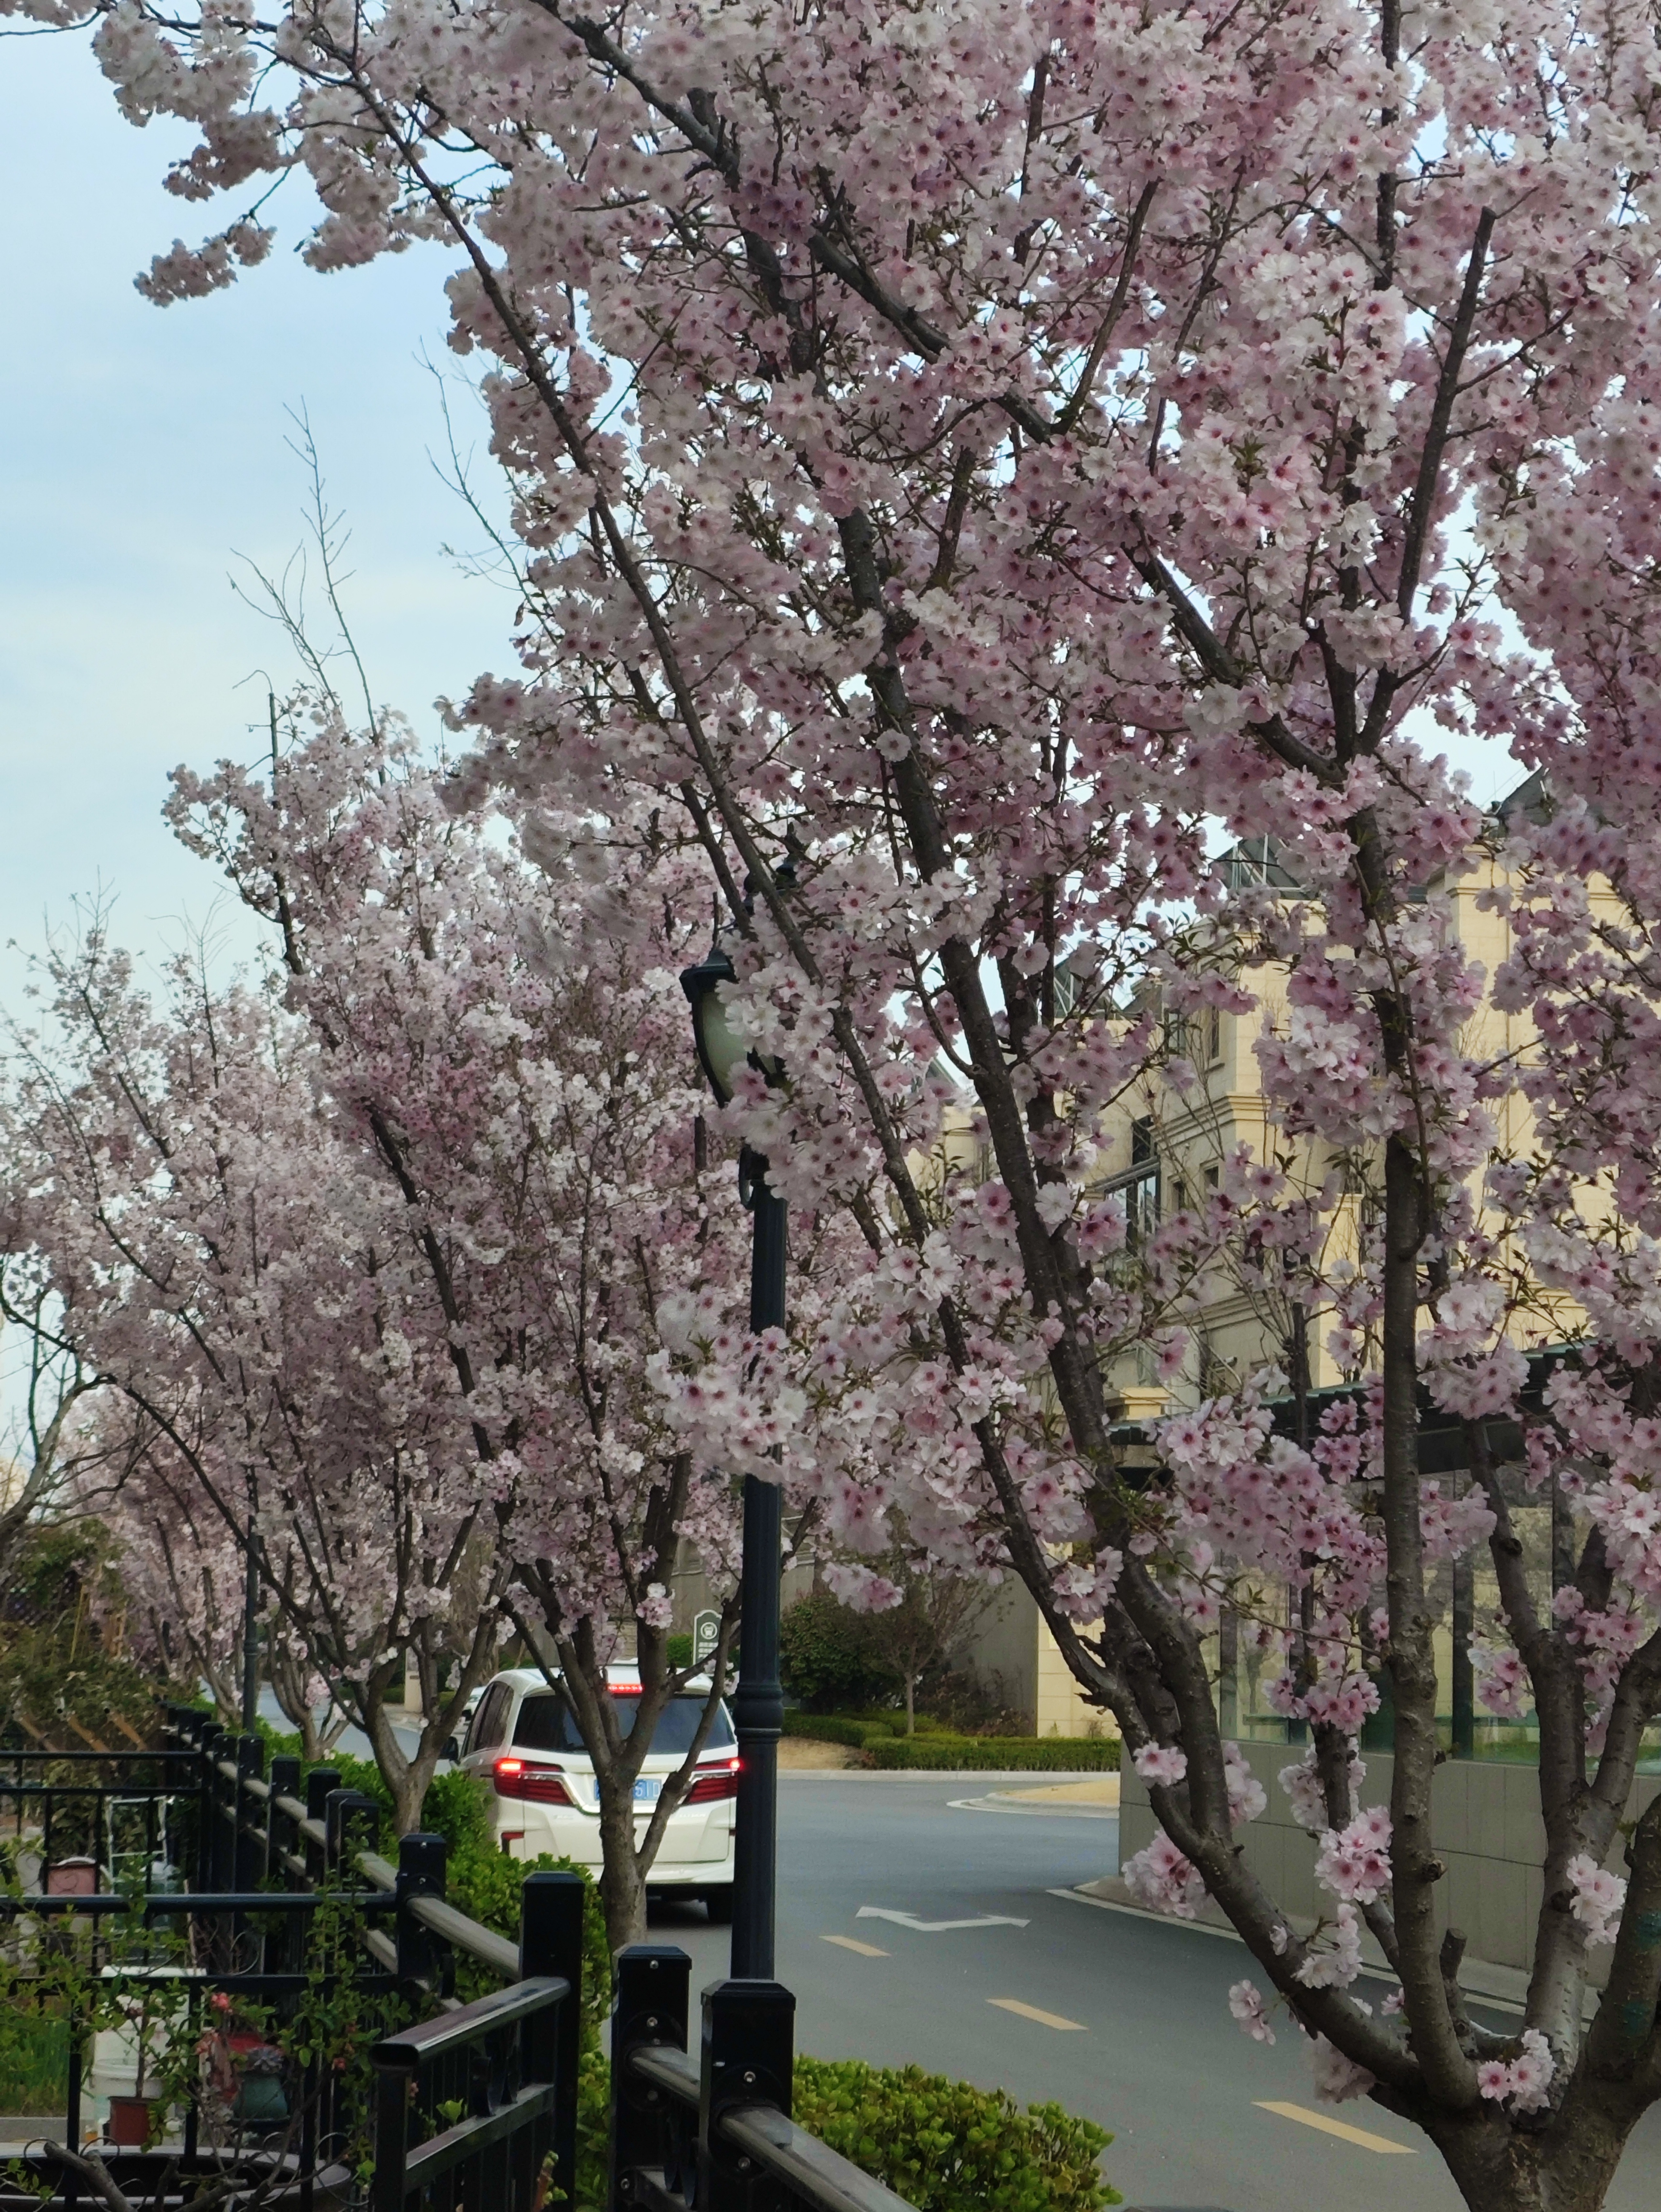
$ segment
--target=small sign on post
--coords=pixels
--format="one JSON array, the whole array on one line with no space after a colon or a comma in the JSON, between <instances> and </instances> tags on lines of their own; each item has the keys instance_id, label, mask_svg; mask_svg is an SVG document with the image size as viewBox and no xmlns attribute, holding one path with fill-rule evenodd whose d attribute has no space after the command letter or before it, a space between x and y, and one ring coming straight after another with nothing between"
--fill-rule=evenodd
<instances>
[{"instance_id":1,"label":"small sign on post","mask_svg":"<svg viewBox=\"0 0 1661 2212\"><path fill-rule=\"evenodd\" d=\"M721 1626L721 1614L714 1609L706 1609L695 1613L692 1627L692 1645L694 1663L702 1665L714 1657L719 1645Z\"/></svg>"}]
</instances>

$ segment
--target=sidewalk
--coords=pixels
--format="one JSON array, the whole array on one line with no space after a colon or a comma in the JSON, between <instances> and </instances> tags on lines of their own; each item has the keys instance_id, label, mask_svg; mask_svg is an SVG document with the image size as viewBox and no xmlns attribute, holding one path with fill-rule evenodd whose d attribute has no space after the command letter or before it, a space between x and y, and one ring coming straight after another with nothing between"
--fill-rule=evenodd
<instances>
[{"instance_id":1,"label":"sidewalk","mask_svg":"<svg viewBox=\"0 0 1661 2212\"><path fill-rule=\"evenodd\" d=\"M1120 1796L1120 1776L1098 1773L1085 1778L1030 1788L993 1790L980 1797L952 1801L954 1808L1033 1817L1067 1817L1117 1821Z\"/></svg>"},{"instance_id":2,"label":"sidewalk","mask_svg":"<svg viewBox=\"0 0 1661 2212\"><path fill-rule=\"evenodd\" d=\"M1098 1906L1167 1925L1193 1927L1233 1942L1244 1942L1219 1907L1208 1898L1191 1921L1153 1911L1135 1901L1121 1876L1110 1875L1056 1894L1073 1896ZM1459 1983L1469 1996L1506 2011L1523 2012L1529 1981L1527 1972L1493 1962L1466 1958L1460 1966ZM1363 1931L1361 1950L1365 1971L1372 1978L1393 1983L1396 1979L1371 1931ZM1305 1917L1287 1912L1286 1918L1297 1935L1307 1937L1317 1923ZM1586 1991L1584 2014L1589 2022L1595 2011L1598 1992Z\"/></svg>"}]
</instances>

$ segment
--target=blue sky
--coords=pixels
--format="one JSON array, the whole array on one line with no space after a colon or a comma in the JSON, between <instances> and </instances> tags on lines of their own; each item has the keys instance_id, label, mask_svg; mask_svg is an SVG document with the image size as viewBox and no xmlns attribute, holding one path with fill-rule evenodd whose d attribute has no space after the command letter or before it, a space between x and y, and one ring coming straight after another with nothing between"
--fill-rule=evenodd
<instances>
[{"instance_id":1,"label":"blue sky","mask_svg":"<svg viewBox=\"0 0 1661 2212\"><path fill-rule=\"evenodd\" d=\"M15 1007L20 963L6 945L39 945L46 920L66 921L76 895L113 895L115 933L135 948L162 949L207 917L221 891L210 872L177 848L159 817L169 767L252 752L269 671L280 686L295 672L283 641L230 590L239 553L276 570L304 538L305 473L288 447L289 408L306 408L336 504L351 526L350 608L377 700L402 706L424 734L436 731L431 701L509 661L510 593L459 570L443 547L478 548L484 533L435 471L447 439L434 363L446 377L453 418L481 489L499 498L478 403L444 341L446 255L426 246L359 270L316 276L295 257L307 202L292 182L273 204L278 240L271 258L224 294L158 310L133 290L132 276L182 232L192 240L235 212L179 202L161 189L165 166L191 143L178 125L135 130L121 118L82 34L0 41L0 179L11 219L0 233L0 372L5 429L0 493L0 1001ZM1460 747L1486 802L1517 779L1495 748Z\"/></svg>"},{"instance_id":2,"label":"blue sky","mask_svg":"<svg viewBox=\"0 0 1661 2212\"><path fill-rule=\"evenodd\" d=\"M448 464L435 363L445 374L459 444L476 452L478 483L495 494L482 413L444 339L446 257L427 247L361 270L318 276L294 256L304 203L273 206L279 239L271 259L224 294L158 310L133 290L132 276L181 234L193 240L218 218L162 191L160 179L186 134L123 121L82 35L0 41L0 175L9 219L0 234L0 945L39 945L45 918L67 920L75 894L113 893L116 934L136 947L161 949L206 916L219 891L211 872L177 848L158 815L171 766L247 755L264 709L263 667L282 684L295 673L283 640L229 588L238 553L278 568L304 538L305 473L288 447L287 408L307 409L335 502L350 526L349 607L377 699L402 707L424 733L437 729L430 702L508 662L512 596L460 571L441 548L477 549L484 534L435 473L429 454ZM15 1008L19 956L0 955L0 997Z\"/></svg>"}]
</instances>

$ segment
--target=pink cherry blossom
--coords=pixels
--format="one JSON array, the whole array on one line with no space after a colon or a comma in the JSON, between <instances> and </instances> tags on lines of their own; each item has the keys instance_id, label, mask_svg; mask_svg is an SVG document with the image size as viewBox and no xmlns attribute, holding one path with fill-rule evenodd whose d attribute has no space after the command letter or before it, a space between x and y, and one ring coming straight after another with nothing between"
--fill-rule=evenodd
<instances>
[{"instance_id":1,"label":"pink cherry blossom","mask_svg":"<svg viewBox=\"0 0 1661 2212\"><path fill-rule=\"evenodd\" d=\"M1615 1943L1628 1892L1627 1881L1597 1865L1588 1854L1581 1853L1570 1860L1565 1872L1572 1891L1571 1912L1585 1930L1589 1948Z\"/></svg>"},{"instance_id":2,"label":"pink cherry blossom","mask_svg":"<svg viewBox=\"0 0 1661 2212\"><path fill-rule=\"evenodd\" d=\"M1250 1981L1244 1979L1231 1985L1229 1992L1230 2012L1244 2032L1255 2041L1273 2045L1276 2039L1269 2021L1261 1993Z\"/></svg>"},{"instance_id":3,"label":"pink cherry blossom","mask_svg":"<svg viewBox=\"0 0 1661 2212\"><path fill-rule=\"evenodd\" d=\"M505 1516L520 1595L569 1638L651 1620L663 1562L624 1565L593 1513L595 1490L686 1468L673 1530L730 1572L729 1472L764 1474L865 1565L898 1533L952 1571L1020 1577L1083 1693L1187 1760L1134 1880L1168 1910L1232 1863L1236 1780L1215 1723L1222 1631L1260 1661L1268 1708L1309 1730L1289 1789L1331 1891L1403 1954L1403 2019L1374 2018L1344 1985L1299 1982L1261 1885L1217 1878L1238 1930L1295 2018L1314 2029L1323 2094L1386 2085L1441 2136L1490 2130L1484 2173L1586 2168L1582 2119L1533 2122L1579 2060L1585 1917L1549 1884L1533 1929L1536 2021L1504 2059L1470 2041L1441 1973L1434 1915L1390 1920L1437 1880L1438 1568L1487 1546L1473 1654L1489 1711L1537 1717L1553 1865L1603 1865L1646 1726L1661 1618L1661 670L1654 648L1661 359L1652 10L1348 1L439 8L270 15L95 0L95 56L123 113L186 132L174 195L205 210L194 242L160 248L143 287L158 302L261 278L269 184L304 173L298 244L313 267L441 242L452 346L475 358L505 476L520 616L504 672L483 674L449 708L452 819L490 822L551 889L478 849L466 927L452 924L441 839L422 833L423 908L436 897L438 959L422 951L392 817L402 774L366 812L320 746L313 781L269 805L259 779L198 787L202 847L255 889L274 927L295 913L330 957L285 963L283 1084L253 1066L267 1006L231 1018L236 1088L222 1127L293 1139L278 1255L229 1337L262 1392L295 1372L308 1453L338 1392L355 1567L374 1501L408 1477L443 1556L470 1510ZM800 1294L788 1330L752 1340L707 1141L767 1161L798 1226ZM691 1139L695 1080L667 1058L672 969L714 905L733 1030L755 1048L727 1109ZM179 1297L105 1300L110 1223L87 1196L47 1225L66 1294L139 1378L143 1328L181 1327ZM216 1235L251 1235L192 1127L151 1256L185 1276ZM637 1061L585 1010L580 1066L551 1037L539 960L624 992ZM1524 1468L1421 1481L1415 1449L1421 1394L1477 1444L1521 1435ZM1387 1676L1396 1722L1394 1829L1354 1810L1350 1760ZM1555 1612L1531 1583L1519 1494L1572 1524L1578 1604ZM83 1105L121 1204L161 1171L108 1086ZM1251 1145L1205 1161L1211 1014L1231 1024L1218 1097L1251 1087ZM1523 787L1486 816L1439 746L1507 747ZM1224 1382L1209 1326L1220 1303L1261 1325L1264 1372ZM134 1048L188 1091L185 1022L133 1012ZM621 1155L601 1146L605 1204L569 1197L615 1109ZM223 1400L196 1367L190 1402L225 1456ZM561 1226L552 1270L509 1167ZM435 1320L430 1237L465 1291ZM390 1629L356 1573L353 1636ZM228 1188L257 1186L259 1144L230 1152ZM69 24L63 0L5 0L15 13ZM1472 902L1504 921L1488 974Z\"/></svg>"}]
</instances>

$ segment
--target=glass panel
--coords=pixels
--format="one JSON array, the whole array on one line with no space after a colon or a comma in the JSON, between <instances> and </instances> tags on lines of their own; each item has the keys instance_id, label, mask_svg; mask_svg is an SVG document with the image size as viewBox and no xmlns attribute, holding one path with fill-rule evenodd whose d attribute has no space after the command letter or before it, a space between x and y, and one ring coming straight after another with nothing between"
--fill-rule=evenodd
<instances>
[{"instance_id":1,"label":"glass panel","mask_svg":"<svg viewBox=\"0 0 1661 2212\"><path fill-rule=\"evenodd\" d=\"M514 1748L581 1753L586 1749L574 1714L563 1695L551 1692L527 1696L520 1706L514 1735ZM683 1754L690 1748L703 1710L704 1699L696 1694L672 1698L660 1717L650 1749L655 1753ZM725 1705L718 1707L705 1745L709 1749L730 1748L735 1739ZM640 1702L638 1697L618 1695L615 1706L621 1731L626 1736L631 1732Z\"/></svg>"},{"instance_id":2,"label":"glass panel","mask_svg":"<svg viewBox=\"0 0 1661 2212\"><path fill-rule=\"evenodd\" d=\"M507 1711L512 1692L508 1685L498 1683L490 1688L478 1709L468 1747L470 1751L489 1749L501 1742L504 1734Z\"/></svg>"}]
</instances>

